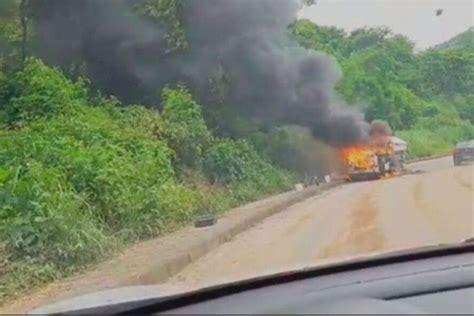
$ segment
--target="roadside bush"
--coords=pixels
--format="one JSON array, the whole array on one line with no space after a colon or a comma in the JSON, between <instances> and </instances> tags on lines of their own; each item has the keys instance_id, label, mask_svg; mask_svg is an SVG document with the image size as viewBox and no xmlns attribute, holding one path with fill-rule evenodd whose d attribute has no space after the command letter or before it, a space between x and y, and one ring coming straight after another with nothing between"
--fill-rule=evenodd
<instances>
[{"instance_id":1,"label":"roadside bush","mask_svg":"<svg viewBox=\"0 0 474 316\"><path fill-rule=\"evenodd\" d=\"M414 158L448 153L453 149L456 142L474 138L474 126L467 124L462 124L462 122L457 126L441 126L430 128L431 129L420 128L404 131L399 131L397 135L408 142L408 158Z\"/></svg>"},{"instance_id":2,"label":"roadside bush","mask_svg":"<svg viewBox=\"0 0 474 316\"><path fill-rule=\"evenodd\" d=\"M436 100L431 103L432 108L435 109L434 115L428 115L419 119L417 124L410 130L399 131L397 135L408 142L408 157L411 158L449 153L453 149L455 144L460 141L474 138L474 126L467 120L461 119L455 106L445 100Z\"/></svg>"},{"instance_id":3,"label":"roadside bush","mask_svg":"<svg viewBox=\"0 0 474 316\"><path fill-rule=\"evenodd\" d=\"M107 239L101 228L91 215L92 210L82 195L73 190L60 169L56 168L47 168L38 163L31 162L26 166L6 169L2 169L3 180L0 184L0 223L2 239L7 241L7 247L14 258L21 259L35 258L64 268L89 262L104 252L104 248L107 244Z\"/></svg>"},{"instance_id":4,"label":"roadside bush","mask_svg":"<svg viewBox=\"0 0 474 316\"><path fill-rule=\"evenodd\" d=\"M169 181L161 186L157 193L157 196L160 202L160 210L164 221L172 225L187 223L190 219L193 219L196 213L203 210L202 207L202 197L200 193L182 184L177 184L173 181Z\"/></svg>"},{"instance_id":5,"label":"roadside bush","mask_svg":"<svg viewBox=\"0 0 474 316\"><path fill-rule=\"evenodd\" d=\"M291 181L289 176L284 172L276 168L259 156L253 147L247 142L243 140L228 140L224 139L211 146L206 154L206 158L204 164L206 172L212 182L225 184L245 182L250 182L256 185L253 189L256 194L267 191L282 190L286 188ZM238 200L245 200L244 196Z\"/></svg>"},{"instance_id":6,"label":"roadside bush","mask_svg":"<svg viewBox=\"0 0 474 316\"><path fill-rule=\"evenodd\" d=\"M0 272L0 303L20 290L33 288L45 282L49 282L76 271L100 257L115 250L118 243L102 229L102 225L96 221L91 206L86 202L83 194L74 191L59 168L47 168L38 163L31 162L27 165L0 169L3 175L0 185L0 244L4 245L4 252L0 254L2 265Z\"/></svg>"},{"instance_id":7,"label":"roadside bush","mask_svg":"<svg viewBox=\"0 0 474 316\"><path fill-rule=\"evenodd\" d=\"M113 119L115 123L122 127L134 130L153 139L163 139L163 123L159 111L151 110L141 105L132 105L122 106L120 102L112 97L110 98L100 98L95 105L100 108L106 111L109 119Z\"/></svg>"},{"instance_id":8,"label":"roadside bush","mask_svg":"<svg viewBox=\"0 0 474 316\"><path fill-rule=\"evenodd\" d=\"M39 61L30 58L23 70L0 79L0 118L6 124L0 130L0 288L0 302L14 291L57 279L80 269L127 243L154 236L192 220L197 213L206 210L217 213L267 194L284 190L291 186L291 177L261 158L246 141L223 140L212 145L212 137L201 115L201 108L183 87L163 90L163 113L140 106L121 107L115 98L90 98L82 82L72 82L66 79L60 71L50 68ZM213 179L216 185L209 184L209 178Z\"/></svg>"},{"instance_id":9,"label":"roadside bush","mask_svg":"<svg viewBox=\"0 0 474 316\"><path fill-rule=\"evenodd\" d=\"M10 123L21 121L28 121L40 117L46 116L51 117L66 112L79 103L84 101L86 94L86 89L83 81L72 82L66 78L60 70L46 66L44 63L36 59L30 59L26 61L24 68L8 78L0 81L0 106L6 111L9 124Z\"/></svg>"},{"instance_id":10,"label":"roadside bush","mask_svg":"<svg viewBox=\"0 0 474 316\"><path fill-rule=\"evenodd\" d=\"M290 170L302 178L306 175L322 175L330 172L333 159L331 159L334 151L331 147L315 139L309 130L303 128L293 127L285 127L272 130L266 133L260 132L253 133L249 138L251 142L259 152L273 164L286 170Z\"/></svg>"},{"instance_id":11,"label":"roadside bush","mask_svg":"<svg viewBox=\"0 0 474 316\"><path fill-rule=\"evenodd\" d=\"M146 214L159 211L159 202L157 196L149 192L158 191L161 184L172 178L174 173L171 165L169 149L161 142L151 140L136 134L133 130L118 128L109 121L107 125L102 125L103 131L97 126L88 126L87 117L82 116L74 120L49 120L45 122L36 121L27 131L11 132L9 137L3 137L0 141L0 163L16 163L22 166L36 160L45 166L61 168L67 180L77 192L84 192L86 200L94 207L94 215L112 231L128 228L139 228L141 223L154 224ZM143 220L131 214L135 213L143 215ZM157 219L157 230L161 222Z\"/></svg>"},{"instance_id":12,"label":"roadside bush","mask_svg":"<svg viewBox=\"0 0 474 316\"><path fill-rule=\"evenodd\" d=\"M242 140L235 141L233 140L222 140L211 146L206 155L205 166L205 170L212 182L227 184L233 181L240 181L254 176L253 173L257 171L258 165L262 163L261 159L253 148L246 142Z\"/></svg>"},{"instance_id":13,"label":"roadside bush","mask_svg":"<svg viewBox=\"0 0 474 316\"><path fill-rule=\"evenodd\" d=\"M169 146L175 151L177 164L192 167L200 167L203 154L211 140L211 135L202 116L201 106L194 100L189 92L184 87L179 87L175 89L165 88L162 94L162 100L163 108L161 116L163 125L162 127L163 135Z\"/></svg>"}]
</instances>

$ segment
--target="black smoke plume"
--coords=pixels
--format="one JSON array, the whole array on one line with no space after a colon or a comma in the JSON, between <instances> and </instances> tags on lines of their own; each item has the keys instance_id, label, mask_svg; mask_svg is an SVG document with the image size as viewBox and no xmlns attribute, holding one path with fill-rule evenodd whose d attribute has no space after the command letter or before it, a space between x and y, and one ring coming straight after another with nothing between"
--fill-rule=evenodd
<instances>
[{"instance_id":1,"label":"black smoke plume","mask_svg":"<svg viewBox=\"0 0 474 316\"><path fill-rule=\"evenodd\" d=\"M83 61L88 76L107 93L116 95L128 102L157 103L159 92L165 85L182 82L191 87L204 104L208 105L214 79L223 84L221 104L233 108L244 117L257 119L262 122L274 124L291 124L309 127L315 136L330 144L339 146L362 139L368 127L361 114L346 107L335 97L334 86L340 78L340 71L333 57L300 48L288 39L288 26L294 21L300 2L291 0L185 0L180 13L188 44L188 48L175 50L170 46L166 36L169 32L166 23L160 23L153 19L137 15L133 10L142 1L118 0L34 0L33 4L37 53L49 62L66 68Z\"/></svg>"}]
</instances>

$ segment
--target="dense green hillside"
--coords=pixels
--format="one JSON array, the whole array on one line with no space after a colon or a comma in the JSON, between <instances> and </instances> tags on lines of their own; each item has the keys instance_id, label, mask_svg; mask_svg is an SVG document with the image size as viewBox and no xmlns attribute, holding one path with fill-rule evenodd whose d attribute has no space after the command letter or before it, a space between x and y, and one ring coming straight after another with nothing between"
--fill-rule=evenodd
<instances>
[{"instance_id":1,"label":"dense green hillside","mask_svg":"<svg viewBox=\"0 0 474 316\"><path fill-rule=\"evenodd\" d=\"M434 47L435 49L456 48L461 48L470 50L474 50L474 27L472 27L467 30L457 35L451 39L441 44Z\"/></svg>"},{"instance_id":2,"label":"dense green hillside","mask_svg":"<svg viewBox=\"0 0 474 316\"><path fill-rule=\"evenodd\" d=\"M268 194L288 189L293 184L289 173L274 167L259 155L245 139L237 141L215 137L208 129L201 115L201 107L184 88L165 89L162 94L163 110L159 112L138 105L122 107L117 100L91 96L83 81L70 82L59 70L48 67L36 59L29 59L21 70L0 79L0 193L0 234L2 263L0 301L22 289L66 275L116 250L118 245L144 238L148 238L188 222L201 212L217 213Z\"/></svg>"},{"instance_id":3,"label":"dense green hillside","mask_svg":"<svg viewBox=\"0 0 474 316\"><path fill-rule=\"evenodd\" d=\"M342 30L332 27L319 26L307 20L300 20L291 25L290 32L295 40L306 48L321 51L336 56L342 69L343 76L337 87L341 95L347 102L363 109L368 120L383 119L388 121L396 133L409 141L411 157L449 152L455 142L464 139L474 137L474 52L469 49L458 47L439 49L432 49L418 53L414 53L414 44L404 36L393 34L388 29L382 28L362 29L347 33ZM466 38L468 32L461 37Z\"/></svg>"}]
</instances>

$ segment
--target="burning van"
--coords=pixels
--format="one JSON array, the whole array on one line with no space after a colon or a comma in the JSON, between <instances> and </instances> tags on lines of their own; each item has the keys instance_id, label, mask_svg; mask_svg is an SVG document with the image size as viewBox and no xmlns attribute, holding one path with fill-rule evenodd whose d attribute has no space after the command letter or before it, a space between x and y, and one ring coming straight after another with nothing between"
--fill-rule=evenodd
<instances>
[{"instance_id":1,"label":"burning van","mask_svg":"<svg viewBox=\"0 0 474 316\"><path fill-rule=\"evenodd\" d=\"M397 175L402 171L407 147L407 143L399 138L393 136L390 128L386 122L380 121L375 121L371 124L370 135L370 139L367 143L355 144L342 148L340 152L343 162L347 169L347 179L352 181L378 179Z\"/></svg>"}]
</instances>

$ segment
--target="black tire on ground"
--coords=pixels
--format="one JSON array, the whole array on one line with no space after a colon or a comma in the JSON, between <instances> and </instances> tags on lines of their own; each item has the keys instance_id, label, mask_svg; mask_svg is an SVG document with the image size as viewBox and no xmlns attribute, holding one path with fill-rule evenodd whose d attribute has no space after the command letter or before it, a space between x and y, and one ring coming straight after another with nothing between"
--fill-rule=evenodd
<instances>
[{"instance_id":1,"label":"black tire on ground","mask_svg":"<svg viewBox=\"0 0 474 316\"><path fill-rule=\"evenodd\" d=\"M460 166L461 164L461 162L457 160L455 160L453 162L455 167L456 166Z\"/></svg>"},{"instance_id":2,"label":"black tire on ground","mask_svg":"<svg viewBox=\"0 0 474 316\"><path fill-rule=\"evenodd\" d=\"M350 176L350 180L354 182L363 181L369 181L376 180L380 179L380 174L376 173L371 173L373 174L366 173L368 174L351 174Z\"/></svg>"}]
</instances>

